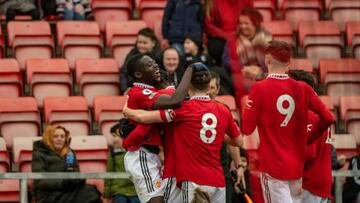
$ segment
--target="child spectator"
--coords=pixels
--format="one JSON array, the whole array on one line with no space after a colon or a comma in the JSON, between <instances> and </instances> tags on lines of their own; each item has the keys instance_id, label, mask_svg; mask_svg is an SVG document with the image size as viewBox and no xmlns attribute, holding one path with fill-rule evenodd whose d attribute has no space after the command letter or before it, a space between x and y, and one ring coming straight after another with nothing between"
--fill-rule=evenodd
<instances>
[{"instance_id":1,"label":"child spectator","mask_svg":"<svg viewBox=\"0 0 360 203\"><path fill-rule=\"evenodd\" d=\"M83 20L88 19L92 17L91 12L91 8L90 1L88 0L56 0L58 17L57 16L58 19L71 20Z\"/></svg>"},{"instance_id":2,"label":"child spectator","mask_svg":"<svg viewBox=\"0 0 360 203\"><path fill-rule=\"evenodd\" d=\"M172 47L176 48L179 52L182 57L184 54L184 49L183 44L186 36L192 34L197 40L201 41L202 37L203 29L203 15L201 1L199 0L169 0L166 6L164 13L162 25L162 33L165 39L165 43L166 43Z\"/></svg>"},{"instance_id":3,"label":"child spectator","mask_svg":"<svg viewBox=\"0 0 360 203\"><path fill-rule=\"evenodd\" d=\"M189 36L185 38L184 45L185 58L186 66L188 66L193 63L199 62L203 63L209 67L212 66L211 60L210 59L208 55L204 53L203 52L202 42L198 39L194 37L190 36Z\"/></svg>"},{"instance_id":4,"label":"child spectator","mask_svg":"<svg viewBox=\"0 0 360 203\"><path fill-rule=\"evenodd\" d=\"M6 15L6 21L8 22L14 20L16 15L31 15L33 21L34 20L40 20L40 13L39 11L34 4L34 1L28 0L0 0L0 15L1 13Z\"/></svg>"},{"instance_id":5,"label":"child spectator","mask_svg":"<svg viewBox=\"0 0 360 203\"><path fill-rule=\"evenodd\" d=\"M107 199L112 199L114 203L140 203L135 190L133 183L128 179L105 179L105 187L103 196ZM113 140L113 145L110 149L107 162L107 172L125 172L124 162L124 158L126 150L122 147L122 143L123 139L120 137L119 130L119 124L115 124L111 129L111 132Z\"/></svg>"}]
</instances>

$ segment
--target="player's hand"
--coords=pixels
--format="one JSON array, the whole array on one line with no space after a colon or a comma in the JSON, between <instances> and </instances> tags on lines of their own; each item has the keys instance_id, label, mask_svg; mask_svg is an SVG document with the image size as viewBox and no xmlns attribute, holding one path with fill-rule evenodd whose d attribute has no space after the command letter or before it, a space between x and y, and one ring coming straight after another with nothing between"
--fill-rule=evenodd
<instances>
[{"instance_id":1,"label":"player's hand","mask_svg":"<svg viewBox=\"0 0 360 203\"><path fill-rule=\"evenodd\" d=\"M338 162L340 166L344 166L346 161L346 159L345 155L339 155L337 159L338 159Z\"/></svg>"},{"instance_id":2,"label":"player's hand","mask_svg":"<svg viewBox=\"0 0 360 203\"><path fill-rule=\"evenodd\" d=\"M242 185L244 190L246 189L245 177L244 174L245 170L244 167L238 167L240 168L236 169L237 174L237 178L236 182L237 184L241 184Z\"/></svg>"},{"instance_id":3,"label":"player's hand","mask_svg":"<svg viewBox=\"0 0 360 203\"><path fill-rule=\"evenodd\" d=\"M189 66L189 67L193 68L194 72L205 71L209 71L206 65L202 63L198 62L196 63L194 63Z\"/></svg>"}]
</instances>

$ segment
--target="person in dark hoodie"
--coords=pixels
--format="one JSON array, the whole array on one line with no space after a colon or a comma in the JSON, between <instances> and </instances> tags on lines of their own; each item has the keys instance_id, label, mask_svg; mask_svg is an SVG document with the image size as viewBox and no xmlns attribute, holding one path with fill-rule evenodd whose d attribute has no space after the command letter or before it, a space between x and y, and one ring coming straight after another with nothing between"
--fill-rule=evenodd
<instances>
[{"instance_id":1,"label":"person in dark hoodie","mask_svg":"<svg viewBox=\"0 0 360 203\"><path fill-rule=\"evenodd\" d=\"M161 56L161 50L159 42L153 30L149 28L142 28L138 33L137 41L136 42L135 46L128 54L125 59L125 60L124 64L118 64L122 66L121 68L120 79L120 87L121 93L124 93L132 85L133 81L132 77L127 73L127 69L126 67L129 60L133 56L140 53L141 54L145 54L149 56L157 62L159 63Z\"/></svg>"},{"instance_id":2,"label":"person in dark hoodie","mask_svg":"<svg viewBox=\"0 0 360 203\"><path fill-rule=\"evenodd\" d=\"M61 126L53 125L49 125L46 129L42 139L33 143L33 149L32 172L79 172L79 165L76 158L75 152L70 147L70 134L68 130ZM79 202L86 203L98 203L102 202L100 193L95 186L86 184L84 179L44 179L42 180L34 180L34 191L36 203L75 203Z\"/></svg>"},{"instance_id":3,"label":"person in dark hoodie","mask_svg":"<svg viewBox=\"0 0 360 203\"><path fill-rule=\"evenodd\" d=\"M188 36L185 38L184 45L185 58L186 66L187 66L193 63L199 62L203 63L209 67L213 66L211 60L208 55L203 52L203 50L202 41L192 36Z\"/></svg>"}]
</instances>

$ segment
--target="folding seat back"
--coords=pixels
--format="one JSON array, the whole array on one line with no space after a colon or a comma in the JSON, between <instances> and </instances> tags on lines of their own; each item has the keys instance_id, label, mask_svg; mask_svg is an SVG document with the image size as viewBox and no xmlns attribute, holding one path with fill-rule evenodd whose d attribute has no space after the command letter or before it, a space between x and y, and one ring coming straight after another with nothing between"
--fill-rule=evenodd
<instances>
[{"instance_id":1,"label":"folding seat back","mask_svg":"<svg viewBox=\"0 0 360 203\"><path fill-rule=\"evenodd\" d=\"M2 172L2 173L10 171L10 160L8 152L6 147L6 143L4 139L5 138L0 137L0 172Z\"/></svg>"},{"instance_id":2,"label":"folding seat back","mask_svg":"<svg viewBox=\"0 0 360 203\"><path fill-rule=\"evenodd\" d=\"M214 99L217 101L227 106L230 110L232 114L234 119L238 121L240 121L239 114L239 112L236 106L235 98L232 96L228 95L224 95L222 96L218 96Z\"/></svg>"},{"instance_id":3,"label":"folding seat back","mask_svg":"<svg viewBox=\"0 0 360 203\"><path fill-rule=\"evenodd\" d=\"M325 87L327 95L331 96L335 106L338 106L339 102L339 97L349 95L360 95L360 68L359 70L360 62L354 59L349 58L347 59L324 59L320 60L320 82L325 84Z\"/></svg>"},{"instance_id":4,"label":"folding seat back","mask_svg":"<svg viewBox=\"0 0 360 203\"><path fill-rule=\"evenodd\" d=\"M20 201L20 191L19 180L14 180L6 179L8 180L1 179L0 182L0 202L12 203L16 203Z\"/></svg>"},{"instance_id":5,"label":"folding seat back","mask_svg":"<svg viewBox=\"0 0 360 203\"><path fill-rule=\"evenodd\" d=\"M72 92L72 78L68 64L65 59L29 59L26 63L26 70L27 82L30 88L30 93L34 96L37 101L38 106L41 108L43 107L43 99L48 96L70 96Z\"/></svg>"},{"instance_id":6,"label":"folding seat back","mask_svg":"<svg viewBox=\"0 0 360 203\"><path fill-rule=\"evenodd\" d=\"M156 21L158 22L154 22L154 32L156 36L160 43L164 40L164 38L162 34L162 21Z\"/></svg>"},{"instance_id":7,"label":"folding seat back","mask_svg":"<svg viewBox=\"0 0 360 203\"><path fill-rule=\"evenodd\" d=\"M295 47L295 41L293 37L293 31L291 27L290 26L288 21L271 21L267 22L263 22L263 27L272 34L273 38L276 40L284 41Z\"/></svg>"},{"instance_id":8,"label":"folding seat back","mask_svg":"<svg viewBox=\"0 0 360 203\"><path fill-rule=\"evenodd\" d=\"M16 60L14 59L0 59L0 98L11 97L9 98L20 97L22 93L23 82L22 81L22 75L18 64Z\"/></svg>"},{"instance_id":9,"label":"folding seat back","mask_svg":"<svg viewBox=\"0 0 360 203\"><path fill-rule=\"evenodd\" d=\"M17 165L19 169L20 172L30 172L32 171L31 166L32 159L33 145L34 142L42 139L42 137L15 137L14 139L14 143L13 154L15 165Z\"/></svg>"},{"instance_id":10,"label":"folding seat back","mask_svg":"<svg viewBox=\"0 0 360 203\"><path fill-rule=\"evenodd\" d=\"M35 99L31 97L21 97L17 98L0 98L0 131L5 141L8 148L11 149L13 145L13 139L16 137L37 137L40 133L40 127L41 123L40 116Z\"/></svg>"},{"instance_id":11,"label":"folding seat back","mask_svg":"<svg viewBox=\"0 0 360 203\"><path fill-rule=\"evenodd\" d=\"M148 26L149 27L153 29L154 27L154 22L161 21L162 21L163 16L165 7L167 3L167 0L140 0L139 4L140 18L145 21Z\"/></svg>"},{"instance_id":12,"label":"folding seat back","mask_svg":"<svg viewBox=\"0 0 360 203\"><path fill-rule=\"evenodd\" d=\"M144 21L127 21L125 22L108 22L106 25L106 37L107 45L111 50L112 55L117 61L120 68L123 64L126 56L135 45L137 38L138 31L148 26L146 24Z\"/></svg>"},{"instance_id":13,"label":"folding seat back","mask_svg":"<svg viewBox=\"0 0 360 203\"><path fill-rule=\"evenodd\" d=\"M336 0L332 0L330 3L330 13L331 19L335 21L338 25L339 26L341 31L345 31L345 26L346 22L353 21L360 21L360 2L356 0L340 0L342 1Z\"/></svg>"},{"instance_id":14,"label":"folding seat back","mask_svg":"<svg viewBox=\"0 0 360 203\"><path fill-rule=\"evenodd\" d=\"M108 58L104 59L78 59L76 62L76 82L80 89L81 95L83 95L87 101L88 106L92 108L94 97L99 96L114 96L119 95L119 69L116 60Z\"/></svg>"},{"instance_id":15,"label":"folding seat back","mask_svg":"<svg viewBox=\"0 0 360 203\"><path fill-rule=\"evenodd\" d=\"M44 100L44 112L45 116L44 118L47 125L55 124L63 126L70 131L71 136L87 135L90 133L91 127L91 116L88 110L86 101L84 97L78 96L73 96L71 97L46 97Z\"/></svg>"},{"instance_id":16,"label":"folding seat back","mask_svg":"<svg viewBox=\"0 0 360 203\"><path fill-rule=\"evenodd\" d=\"M264 22L265 21L271 21L273 18L275 10L275 6L273 1L269 0L253 0L254 8L260 12L262 14Z\"/></svg>"},{"instance_id":17,"label":"folding seat back","mask_svg":"<svg viewBox=\"0 0 360 203\"><path fill-rule=\"evenodd\" d=\"M126 21L130 19L132 15L132 2L129 0L93 0L92 3L92 11L96 21L99 25L101 31L105 33L105 30L106 22L113 21Z\"/></svg>"},{"instance_id":18,"label":"folding seat back","mask_svg":"<svg viewBox=\"0 0 360 203\"><path fill-rule=\"evenodd\" d=\"M359 138L360 134L360 96L343 96L341 97L340 98L340 108L341 118L344 122L347 132Z\"/></svg>"},{"instance_id":19,"label":"folding seat back","mask_svg":"<svg viewBox=\"0 0 360 203\"><path fill-rule=\"evenodd\" d=\"M95 122L97 123L99 130L99 131L107 140L109 146L113 145L112 136L110 132L110 128L115 124L123 117L122 110L123 107L125 103L125 97L123 96L110 96L106 97L102 96L98 96L100 97L95 97L94 102L94 108Z\"/></svg>"},{"instance_id":20,"label":"folding seat back","mask_svg":"<svg viewBox=\"0 0 360 203\"><path fill-rule=\"evenodd\" d=\"M351 158L351 157L356 155L359 153L359 149L357 149L355 137L353 135L349 134L336 134L332 136L335 139L334 146L339 154L344 154L347 158Z\"/></svg>"},{"instance_id":21,"label":"folding seat back","mask_svg":"<svg viewBox=\"0 0 360 203\"><path fill-rule=\"evenodd\" d=\"M313 73L313 69L311 61L308 59L293 59L292 58L291 63L289 68L294 70L296 69L300 69L310 73Z\"/></svg>"},{"instance_id":22,"label":"folding seat back","mask_svg":"<svg viewBox=\"0 0 360 203\"><path fill-rule=\"evenodd\" d=\"M285 20L289 22L291 27L295 31L297 31L298 27L298 23L301 21L316 21L320 20L320 17L322 8L322 4L320 1L316 0L292 0L290 1L284 1L282 8L285 14Z\"/></svg>"},{"instance_id":23,"label":"folding seat back","mask_svg":"<svg viewBox=\"0 0 360 203\"><path fill-rule=\"evenodd\" d=\"M14 58L16 58L22 70L25 68L25 63L27 59L32 58L52 58L54 44L52 35L51 34L50 25L45 21L10 21L7 25L9 48L11 47Z\"/></svg>"},{"instance_id":24,"label":"folding seat back","mask_svg":"<svg viewBox=\"0 0 360 203\"><path fill-rule=\"evenodd\" d=\"M101 56L103 44L99 27L96 22L86 21L60 21L56 23L57 28L58 44L62 49L63 55L67 60L71 69L74 69L76 59L83 58L100 58Z\"/></svg>"},{"instance_id":25,"label":"folding seat back","mask_svg":"<svg viewBox=\"0 0 360 203\"><path fill-rule=\"evenodd\" d=\"M71 148L75 151L77 159L79 163L81 173L82 172L106 172L108 149L106 138L100 135L93 135L89 136L81 136L73 137L71 141ZM101 192L105 191L104 190L104 181L100 179L88 179L87 181L88 183L96 185Z\"/></svg>"},{"instance_id":26,"label":"folding seat back","mask_svg":"<svg viewBox=\"0 0 360 203\"><path fill-rule=\"evenodd\" d=\"M320 21L316 22L302 21L299 24L299 45L304 48L306 55L312 62L313 68L318 68L319 64L319 60L325 58L341 58L341 55L343 44L339 28L338 28L336 23L332 21Z\"/></svg>"},{"instance_id":27,"label":"folding seat back","mask_svg":"<svg viewBox=\"0 0 360 203\"><path fill-rule=\"evenodd\" d=\"M360 60L360 22L353 21L351 22L347 22L346 25L346 30L347 46L351 48L351 51L354 57L355 58L359 60Z\"/></svg>"}]
</instances>

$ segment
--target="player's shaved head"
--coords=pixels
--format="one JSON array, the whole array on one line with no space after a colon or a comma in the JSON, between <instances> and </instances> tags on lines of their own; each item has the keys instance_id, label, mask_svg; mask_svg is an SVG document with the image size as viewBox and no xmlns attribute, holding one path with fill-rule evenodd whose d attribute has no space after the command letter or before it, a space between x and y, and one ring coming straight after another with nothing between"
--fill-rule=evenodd
<instances>
[{"instance_id":1,"label":"player's shaved head","mask_svg":"<svg viewBox=\"0 0 360 203\"><path fill-rule=\"evenodd\" d=\"M192 87L196 90L203 91L207 91L209 88L209 84L211 79L211 75L210 71L201 71L193 73L193 75L191 79L191 83Z\"/></svg>"},{"instance_id":2,"label":"player's shaved head","mask_svg":"<svg viewBox=\"0 0 360 203\"><path fill-rule=\"evenodd\" d=\"M292 50L291 46L287 43L282 41L272 40L273 41L269 42L269 45L266 50L266 54L272 55L271 56L275 62L272 63L278 63L279 65L288 64L290 63L290 61L292 54Z\"/></svg>"},{"instance_id":3,"label":"player's shaved head","mask_svg":"<svg viewBox=\"0 0 360 203\"><path fill-rule=\"evenodd\" d=\"M135 79L137 79L135 75L135 72L142 72L142 70L144 67L144 65L141 60L145 55L138 53L140 54L136 54L129 59L126 65L127 71L129 75Z\"/></svg>"}]
</instances>

